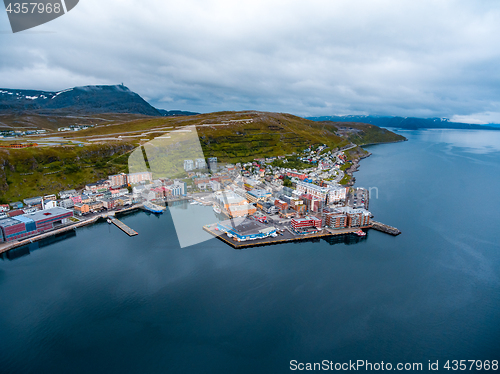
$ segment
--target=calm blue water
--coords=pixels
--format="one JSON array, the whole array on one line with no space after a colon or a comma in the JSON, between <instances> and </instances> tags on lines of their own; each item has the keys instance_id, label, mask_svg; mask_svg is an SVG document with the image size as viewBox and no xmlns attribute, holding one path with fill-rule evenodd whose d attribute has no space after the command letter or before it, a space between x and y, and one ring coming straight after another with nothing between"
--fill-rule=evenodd
<instances>
[{"instance_id":1,"label":"calm blue water","mask_svg":"<svg viewBox=\"0 0 500 374\"><path fill-rule=\"evenodd\" d=\"M362 162L356 185L377 188L379 196L371 199L371 209L379 221L398 227L404 233L396 238L371 230L366 239L332 245L324 241L272 246L236 251L215 239L181 250L169 214L158 217L141 213L125 216L122 220L140 233L132 239L106 223L78 230L76 234L35 249L21 249L0 260L0 373L288 373L291 362L367 360L397 363L438 361L479 359L500 360L500 197L500 133L484 131L402 131L411 141L369 147L373 155Z\"/></svg>"}]
</instances>

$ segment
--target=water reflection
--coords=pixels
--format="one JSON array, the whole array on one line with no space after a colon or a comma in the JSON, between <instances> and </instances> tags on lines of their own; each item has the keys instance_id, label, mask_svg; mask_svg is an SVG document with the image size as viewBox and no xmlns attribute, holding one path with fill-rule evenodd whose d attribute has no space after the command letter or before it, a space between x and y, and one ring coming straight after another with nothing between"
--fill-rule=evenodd
<instances>
[{"instance_id":1,"label":"water reflection","mask_svg":"<svg viewBox=\"0 0 500 374\"><path fill-rule=\"evenodd\" d=\"M8 260L12 261L28 255L32 252L41 248L51 245L55 243L60 242L73 237L76 237L76 230L71 230L66 232L55 235L29 244L21 247L15 248L5 253L0 254L0 258L3 260Z\"/></svg>"},{"instance_id":2,"label":"water reflection","mask_svg":"<svg viewBox=\"0 0 500 374\"><path fill-rule=\"evenodd\" d=\"M495 152L500 152L500 131L490 130L464 130L442 129L427 129L429 130L420 131L422 140L435 143L445 143L449 144L453 147L462 148L468 152L478 154L485 154Z\"/></svg>"}]
</instances>

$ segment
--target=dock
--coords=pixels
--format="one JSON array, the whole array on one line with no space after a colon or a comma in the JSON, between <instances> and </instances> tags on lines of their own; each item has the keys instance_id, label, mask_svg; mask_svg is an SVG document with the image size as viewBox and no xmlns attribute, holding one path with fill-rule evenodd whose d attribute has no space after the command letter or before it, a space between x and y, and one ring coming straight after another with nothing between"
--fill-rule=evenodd
<instances>
[{"instance_id":1,"label":"dock","mask_svg":"<svg viewBox=\"0 0 500 374\"><path fill-rule=\"evenodd\" d=\"M402 234L400 230L394 227L375 221L371 220L371 228L375 229L375 230L389 234L395 236Z\"/></svg>"},{"instance_id":2,"label":"dock","mask_svg":"<svg viewBox=\"0 0 500 374\"><path fill-rule=\"evenodd\" d=\"M302 241L306 241L314 239L319 239L348 234L352 234L361 229L369 229L371 226L358 227L354 228L348 228L332 230L333 229L324 229L320 232L313 234L300 235L292 233L289 229L283 236L271 237L242 242L231 240L227 235L215 230L217 226L216 224L203 226L203 230L236 249L248 248L253 247L272 245L286 243Z\"/></svg>"},{"instance_id":3,"label":"dock","mask_svg":"<svg viewBox=\"0 0 500 374\"><path fill-rule=\"evenodd\" d=\"M119 228L128 235L131 236L135 236L139 234L119 220L113 217L109 217L109 218L113 224Z\"/></svg>"}]
</instances>

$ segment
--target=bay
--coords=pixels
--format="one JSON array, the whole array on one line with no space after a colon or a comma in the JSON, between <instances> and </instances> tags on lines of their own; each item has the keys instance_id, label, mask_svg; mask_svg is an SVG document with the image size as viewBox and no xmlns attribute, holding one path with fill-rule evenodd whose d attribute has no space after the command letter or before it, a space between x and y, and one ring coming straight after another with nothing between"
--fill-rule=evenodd
<instances>
[{"instance_id":1,"label":"bay","mask_svg":"<svg viewBox=\"0 0 500 374\"><path fill-rule=\"evenodd\" d=\"M410 141L366 147L373 155L362 161L355 186L371 187L370 209L377 220L397 227L403 232L398 238L371 230L365 239L346 237L341 240L293 243L236 251L215 239L181 249L169 211L160 217L139 212L120 219L139 233L131 239L111 224L103 223L77 230L75 234L4 254L0 263L0 373L117 373L290 373L290 361L306 362L363 360L392 363L421 362L426 370L428 361L464 360L500 360L500 233L499 226L500 144L499 132L458 130L399 131Z\"/></svg>"}]
</instances>

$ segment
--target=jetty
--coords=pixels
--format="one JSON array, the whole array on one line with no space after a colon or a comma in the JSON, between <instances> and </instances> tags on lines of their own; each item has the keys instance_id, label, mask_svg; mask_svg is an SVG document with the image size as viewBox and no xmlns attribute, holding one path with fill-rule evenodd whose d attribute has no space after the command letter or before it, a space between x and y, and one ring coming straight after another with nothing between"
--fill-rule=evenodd
<instances>
[{"instance_id":1,"label":"jetty","mask_svg":"<svg viewBox=\"0 0 500 374\"><path fill-rule=\"evenodd\" d=\"M119 220L114 217L109 217L109 218L111 222L112 223L119 228L128 235L131 236L135 236L139 234L134 230L129 227Z\"/></svg>"},{"instance_id":2,"label":"jetty","mask_svg":"<svg viewBox=\"0 0 500 374\"><path fill-rule=\"evenodd\" d=\"M375 230L389 234L395 236L402 234L400 230L394 227L375 221L371 220L371 227Z\"/></svg>"}]
</instances>

